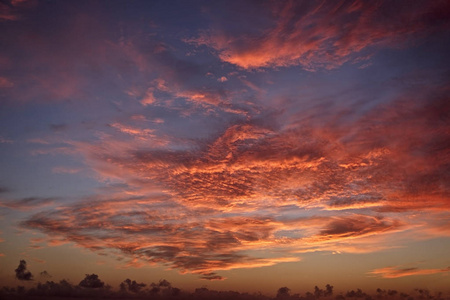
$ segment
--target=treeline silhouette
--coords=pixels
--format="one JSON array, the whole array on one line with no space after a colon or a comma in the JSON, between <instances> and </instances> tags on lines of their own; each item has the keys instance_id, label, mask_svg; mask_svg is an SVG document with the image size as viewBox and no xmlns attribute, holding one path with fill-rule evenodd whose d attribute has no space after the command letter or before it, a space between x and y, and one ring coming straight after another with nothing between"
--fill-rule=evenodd
<instances>
[{"instance_id":1,"label":"treeline silhouette","mask_svg":"<svg viewBox=\"0 0 450 300\"><path fill-rule=\"evenodd\" d=\"M288 287L280 287L277 291L275 298L258 293L242 293L234 291L215 291L204 287L198 288L193 292L187 292L175 287L171 283L164 279L159 280L159 282L147 285L128 278L121 282L117 291L102 281L97 274L86 274L84 278L76 285L64 280L58 282L50 281L43 283L39 282L34 286L28 289L20 285L14 288L4 286L0 290L0 300L25 299L49 299L58 300L64 298L91 299L141 299L180 300L283 300L306 300L327 299L344 300L348 299L355 300L372 300L385 299L396 300L441 299L450 300L449 294L445 296L441 293L432 293L425 289L415 289L412 293L408 294L394 290L385 290L378 288L372 293L367 293L359 289L339 293L335 293L333 285L327 284L323 289L315 286L313 291L302 294L292 294ZM33 281L33 275L27 269L25 260L21 260L19 266L15 271L17 279L23 281ZM40 276L50 277L47 271L42 271Z\"/></svg>"}]
</instances>

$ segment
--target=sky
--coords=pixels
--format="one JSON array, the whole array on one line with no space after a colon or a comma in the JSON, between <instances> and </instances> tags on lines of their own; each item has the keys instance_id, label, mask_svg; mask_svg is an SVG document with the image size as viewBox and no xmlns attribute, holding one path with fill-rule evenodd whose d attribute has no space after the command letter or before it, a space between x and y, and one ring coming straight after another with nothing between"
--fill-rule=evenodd
<instances>
[{"instance_id":1,"label":"sky","mask_svg":"<svg viewBox=\"0 0 450 300\"><path fill-rule=\"evenodd\" d=\"M0 282L13 285L24 284L13 273L22 258L34 275L33 282L66 279L76 283L92 272L114 287L127 278L148 282L165 278L179 288L190 289L201 286L224 290L274 293L283 285L296 292L329 283L338 288L393 288L408 290L420 287L450 292L450 1L432 1L103 1L5 0L0 2Z\"/></svg>"}]
</instances>

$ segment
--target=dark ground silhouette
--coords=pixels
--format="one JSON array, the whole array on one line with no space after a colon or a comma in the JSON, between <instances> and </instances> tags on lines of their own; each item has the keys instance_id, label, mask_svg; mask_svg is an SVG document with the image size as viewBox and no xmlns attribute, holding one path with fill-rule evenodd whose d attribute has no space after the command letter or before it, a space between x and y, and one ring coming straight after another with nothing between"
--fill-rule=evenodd
<instances>
[{"instance_id":1,"label":"dark ground silhouette","mask_svg":"<svg viewBox=\"0 0 450 300\"><path fill-rule=\"evenodd\" d=\"M193 292L188 292L172 286L167 280L163 279L156 283L147 284L126 278L116 289L103 282L97 274L86 274L84 279L80 281L78 285L73 284L66 280L56 281L37 282L33 287L27 288L23 286L11 287L4 286L0 288L0 300L11 300L16 299L33 300L49 299L53 300L72 299L81 299L85 300L102 299L148 299L171 300L275 300L314 300L318 299L353 300L376 300L380 299L401 300L416 300L423 299L450 300L450 295L444 295L439 292L431 292L426 289L416 289L409 294L395 290L384 290L379 288L374 291L366 292L359 289L336 293L333 286L328 283L323 289L317 286L310 291L306 291L302 294L298 293L292 294L290 288L284 286L277 289L275 298L258 293L242 293L234 291L218 291L205 288L198 288ZM21 260L18 267L15 271L17 280L25 281L33 281L33 275L27 269L25 260ZM51 277L45 270L46 277Z\"/></svg>"},{"instance_id":2,"label":"dark ground silhouette","mask_svg":"<svg viewBox=\"0 0 450 300\"><path fill-rule=\"evenodd\" d=\"M120 284L119 289L115 289L99 280L96 274L87 275L78 285L73 285L66 280L62 280L58 282L50 281L43 283L38 283L33 287L27 289L23 286L11 287L2 287L0 290L0 300L10 300L17 299L32 300L49 299L53 300L72 299L82 299L86 300L101 299L137 299L184 300L287 300L312 300L321 299L325 300L329 299L344 300L372 300L385 299L398 300L441 299L450 300L449 295L445 296L440 293L433 293L425 289L416 289L411 293L408 294L394 290L387 290L377 289L372 292L365 292L360 289L352 290L345 292L335 293L332 286L328 284L322 289L316 286L313 290L307 291L303 294L292 294L288 287L282 287L278 289L275 297L271 297L258 293L242 293L234 291L218 291L205 288L198 288L193 292L187 292L173 286L167 281L163 279L156 283L152 283L149 285L142 283L138 283L134 280L126 279Z\"/></svg>"}]
</instances>

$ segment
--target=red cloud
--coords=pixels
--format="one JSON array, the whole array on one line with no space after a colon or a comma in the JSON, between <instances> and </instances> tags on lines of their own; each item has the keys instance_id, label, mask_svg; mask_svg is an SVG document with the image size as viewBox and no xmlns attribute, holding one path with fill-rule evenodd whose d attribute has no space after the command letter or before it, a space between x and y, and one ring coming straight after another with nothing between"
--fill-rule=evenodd
<instances>
[{"instance_id":1,"label":"red cloud","mask_svg":"<svg viewBox=\"0 0 450 300\"><path fill-rule=\"evenodd\" d=\"M87 159L87 164L104 176L120 180L125 187L120 194L110 193L108 197L94 197L79 204L36 214L23 224L28 227L41 230L53 237L72 242L94 251L128 257L134 263L157 263L186 272L198 274L206 279L221 279L216 271L264 266L300 259L292 254L313 251L352 252L367 252L399 246L388 239L391 234L408 235L408 230L415 233L414 239L425 238L428 231L440 236L446 234L444 223L448 215L446 169L445 152L447 125L444 116L449 106L442 96L447 89L435 89L435 96L423 101L419 94L414 102L401 99L373 110L350 125L331 119L335 126L327 128L305 122L279 129L256 122L235 123L209 139L193 141L181 146L169 141L163 146L149 147L150 135L159 136L157 131L147 132L136 125L130 126L115 122L113 128L125 134L113 136L104 135L98 143L72 143ZM279 254L273 258L259 257L252 253L262 248ZM426 210L434 222L424 222L425 218L413 217ZM133 137L148 134L145 141ZM334 210L333 217L322 210ZM395 218L385 212L397 211Z\"/></svg>"},{"instance_id":2,"label":"red cloud","mask_svg":"<svg viewBox=\"0 0 450 300\"><path fill-rule=\"evenodd\" d=\"M210 138L185 140L167 138L155 129L150 131L142 117L112 123L110 130L120 134L110 135L104 132L96 143L67 142L86 157L86 164L103 176L121 182L120 188L75 204L35 214L22 224L27 227L40 230L61 242L71 242L100 253L127 257L132 265L160 264L209 279L221 279L216 271L267 266L300 259L292 253L317 251L348 252L367 252L399 246L397 236L418 239L417 233L433 232L432 237L448 234L444 224L448 217L448 114L447 87L432 86L434 91L424 90L420 93L407 93L354 118L330 113L321 114L306 107L284 126L273 126L273 120L253 119L230 124L222 130L212 130ZM220 102L202 102L198 105L220 105ZM160 81L153 84L163 91L165 85ZM423 211L435 222L425 222ZM258 249L265 249L265 255L257 256Z\"/></svg>"},{"instance_id":3,"label":"red cloud","mask_svg":"<svg viewBox=\"0 0 450 300\"><path fill-rule=\"evenodd\" d=\"M246 31L245 26L241 26L241 33L230 32L225 28L215 28L202 34L197 38L186 41L199 45L206 45L215 49L221 60L238 66L245 69L299 65L306 69L314 69L318 67L335 68L350 60L357 61L368 54L358 57L365 50L375 45L392 46L396 47L403 44L411 36L431 31L440 27L445 19L445 12L449 12L449 4L444 1L407 3L401 2L393 3L389 1L379 2L356 1L336 2L310 2L285 1L281 2L273 2L271 7L266 7L266 13L262 14L263 7L256 10L261 14L260 19L266 17L264 25L258 30L251 28Z\"/></svg>"}]
</instances>

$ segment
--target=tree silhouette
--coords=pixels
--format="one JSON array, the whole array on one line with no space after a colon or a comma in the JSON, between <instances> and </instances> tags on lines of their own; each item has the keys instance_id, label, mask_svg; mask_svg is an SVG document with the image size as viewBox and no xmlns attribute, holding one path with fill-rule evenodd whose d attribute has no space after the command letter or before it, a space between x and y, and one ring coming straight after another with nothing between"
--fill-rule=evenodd
<instances>
[{"instance_id":1,"label":"tree silhouette","mask_svg":"<svg viewBox=\"0 0 450 300\"><path fill-rule=\"evenodd\" d=\"M333 292L333 286L329 285L331 284L326 284L325 288L327 289L324 292L324 296L332 296Z\"/></svg>"},{"instance_id":2,"label":"tree silhouette","mask_svg":"<svg viewBox=\"0 0 450 300\"><path fill-rule=\"evenodd\" d=\"M86 274L86 276L79 284L79 286L87 288L103 288L104 286L104 282L101 281L96 274Z\"/></svg>"},{"instance_id":3,"label":"tree silhouette","mask_svg":"<svg viewBox=\"0 0 450 300\"><path fill-rule=\"evenodd\" d=\"M19 266L15 270L17 280L18 279L27 281L32 280L33 276L30 271L27 270L27 264L25 260L20 260Z\"/></svg>"},{"instance_id":4,"label":"tree silhouette","mask_svg":"<svg viewBox=\"0 0 450 300\"><path fill-rule=\"evenodd\" d=\"M142 288L143 288L147 285L143 283L138 283L134 280L132 281L128 278L120 284L120 290L123 291L127 291L127 290L131 292L136 293L140 292Z\"/></svg>"},{"instance_id":5,"label":"tree silhouette","mask_svg":"<svg viewBox=\"0 0 450 300\"><path fill-rule=\"evenodd\" d=\"M276 298L281 299L282 299L286 298L290 296L290 289L286 287L282 287L278 289Z\"/></svg>"},{"instance_id":6,"label":"tree silhouette","mask_svg":"<svg viewBox=\"0 0 450 300\"><path fill-rule=\"evenodd\" d=\"M171 287L171 283L164 279L161 279L159 282L159 286L162 287L169 287L169 288Z\"/></svg>"},{"instance_id":7,"label":"tree silhouette","mask_svg":"<svg viewBox=\"0 0 450 300\"><path fill-rule=\"evenodd\" d=\"M314 289L314 295L316 299L317 299L324 295L324 291L321 289L317 287L319 286L315 286Z\"/></svg>"}]
</instances>

